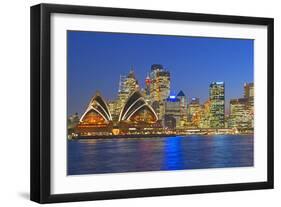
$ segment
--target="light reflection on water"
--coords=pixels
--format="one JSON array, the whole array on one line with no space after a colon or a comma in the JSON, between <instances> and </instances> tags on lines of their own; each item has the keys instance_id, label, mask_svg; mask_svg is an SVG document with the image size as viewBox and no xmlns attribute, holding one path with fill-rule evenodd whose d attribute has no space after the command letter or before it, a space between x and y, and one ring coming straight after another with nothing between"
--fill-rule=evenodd
<instances>
[{"instance_id":1,"label":"light reflection on water","mask_svg":"<svg viewBox=\"0 0 281 207\"><path fill-rule=\"evenodd\" d=\"M238 167L253 166L253 135L223 135L209 136L194 135L185 137L141 138L104 139L92 140L94 139L68 141L68 175L107 173L134 172L148 171L173 170L214 168L231 167Z\"/></svg>"}]
</instances>

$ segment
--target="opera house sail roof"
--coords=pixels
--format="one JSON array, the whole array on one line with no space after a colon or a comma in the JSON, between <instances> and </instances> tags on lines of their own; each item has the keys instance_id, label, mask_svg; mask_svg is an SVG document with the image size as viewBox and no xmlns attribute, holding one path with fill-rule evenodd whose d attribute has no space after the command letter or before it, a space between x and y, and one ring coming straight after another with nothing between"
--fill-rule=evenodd
<instances>
[{"instance_id":1,"label":"opera house sail roof","mask_svg":"<svg viewBox=\"0 0 281 207\"><path fill-rule=\"evenodd\" d=\"M147 102L139 90L135 90L129 97L122 108L118 118L117 123L124 121L127 122L132 122L136 123L141 122L150 123L154 123L158 121L158 117L154 110ZM103 99L100 93L97 92L90 102L86 110L80 119L80 124L85 125L85 124L90 125L105 125L113 122L111 114L107 104Z\"/></svg>"},{"instance_id":2,"label":"opera house sail roof","mask_svg":"<svg viewBox=\"0 0 281 207\"><path fill-rule=\"evenodd\" d=\"M91 100L86 110L82 116L81 115L80 121L81 123L85 122L89 124L96 124L103 123L107 123L110 121L112 121L112 117L109 111L108 107L106 103L101 96L99 92L96 93L96 94Z\"/></svg>"},{"instance_id":3,"label":"opera house sail roof","mask_svg":"<svg viewBox=\"0 0 281 207\"><path fill-rule=\"evenodd\" d=\"M123 107L120 113L119 117L119 121L142 121L155 122L159 119L158 118L154 110L146 101L142 95L139 91L134 91L130 96Z\"/></svg>"}]
</instances>

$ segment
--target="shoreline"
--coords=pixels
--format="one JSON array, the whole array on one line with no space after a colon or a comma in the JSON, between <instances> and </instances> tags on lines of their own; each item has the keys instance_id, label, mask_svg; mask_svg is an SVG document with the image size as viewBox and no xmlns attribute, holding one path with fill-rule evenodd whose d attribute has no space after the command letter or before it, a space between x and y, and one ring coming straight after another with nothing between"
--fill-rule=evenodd
<instances>
[{"instance_id":1,"label":"shoreline","mask_svg":"<svg viewBox=\"0 0 281 207\"><path fill-rule=\"evenodd\" d=\"M71 140L75 140L92 139L119 139L126 138L124 139L135 138L160 138L171 137L188 136L196 135L205 136L212 136L217 135L215 136L226 135L236 135L240 136L247 135L252 135L255 133L246 133L244 134L150 134L132 135L108 135L90 136L79 136L72 138L68 139Z\"/></svg>"}]
</instances>

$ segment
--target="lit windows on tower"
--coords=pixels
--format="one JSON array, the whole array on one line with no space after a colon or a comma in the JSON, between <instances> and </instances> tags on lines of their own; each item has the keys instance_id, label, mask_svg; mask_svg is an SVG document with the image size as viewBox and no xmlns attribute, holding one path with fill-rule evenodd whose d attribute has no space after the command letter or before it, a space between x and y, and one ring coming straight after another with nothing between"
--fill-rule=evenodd
<instances>
[{"instance_id":1,"label":"lit windows on tower","mask_svg":"<svg viewBox=\"0 0 281 207\"><path fill-rule=\"evenodd\" d=\"M193 97L190 102L188 106L188 116L189 120L191 120L194 114L200 111L200 99L196 97Z\"/></svg>"},{"instance_id":2,"label":"lit windows on tower","mask_svg":"<svg viewBox=\"0 0 281 207\"><path fill-rule=\"evenodd\" d=\"M209 89L210 109L210 127L213 128L224 128L225 126L225 86L224 82L212 82L210 85Z\"/></svg>"},{"instance_id":3,"label":"lit windows on tower","mask_svg":"<svg viewBox=\"0 0 281 207\"><path fill-rule=\"evenodd\" d=\"M155 64L151 66L150 78L151 82L150 87L150 92L152 101L162 101L168 97L170 93L170 72L164 69L162 65L158 64Z\"/></svg>"},{"instance_id":4,"label":"lit windows on tower","mask_svg":"<svg viewBox=\"0 0 281 207\"><path fill-rule=\"evenodd\" d=\"M121 109L130 95L136 90L139 88L138 83L135 77L135 75L133 70L132 68L127 76L120 76L119 88L118 93L118 101L116 109L117 113L119 113Z\"/></svg>"},{"instance_id":5,"label":"lit windows on tower","mask_svg":"<svg viewBox=\"0 0 281 207\"><path fill-rule=\"evenodd\" d=\"M168 96L170 97L165 100L165 110L164 123L165 127L170 128L177 128L181 126L180 121L181 114L181 110L180 99L175 96Z\"/></svg>"},{"instance_id":6,"label":"lit windows on tower","mask_svg":"<svg viewBox=\"0 0 281 207\"><path fill-rule=\"evenodd\" d=\"M180 126L182 127L186 125L187 121L187 99L184 93L182 92L184 91L180 91L177 95L177 97L180 101Z\"/></svg>"},{"instance_id":7,"label":"lit windows on tower","mask_svg":"<svg viewBox=\"0 0 281 207\"><path fill-rule=\"evenodd\" d=\"M244 99L245 97L248 101L248 106L250 109L250 110L254 111L254 84L252 83L245 83L244 86Z\"/></svg>"},{"instance_id":8,"label":"lit windows on tower","mask_svg":"<svg viewBox=\"0 0 281 207\"><path fill-rule=\"evenodd\" d=\"M246 98L241 98L239 99L234 99L230 100L230 109L229 126L230 128L245 129L252 128L253 126L253 114L252 114L250 109L248 106L248 99Z\"/></svg>"},{"instance_id":9,"label":"lit windows on tower","mask_svg":"<svg viewBox=\"0 0 281 207\"><path fill-rule=\"evenodd\" d=\"M150 79L150 98L152 105L156 107L157 108L154 108L160 120L162 120L164 115L164 103L165 99L169 97L170 91L170 72L164 69L162 65L158 64L154 64L151 66Z\"/></svg>"},{"instance_id":10,"label":"lit windows on tower","mask_svg":"<svg viewBox=\"0 0 281 207\"><path fill-rule=\"evenodd\" d=\"M252 83L245 83L244 86L244 98L234 99L230 100L230 115L228 123L229 128L235 128L239 130L244 129L250 129L254 127L254 84Z\"/></svg>"},{"instance_id":11,"label":"lit windows on tower","mask_svg":"<svg viewBox=\"0 0 281 207\"><path fill-rule=\"evenodd\" d=\"M252 83L244 83L244 98L254 98L254 84Z\"/></svg>"},{"instance_id":12,"label":"lit windows on tower","mask_svg":"<svg viewBox=\"0 0 281 207\"><path fill-rule=\"evenodd\" d=\"M146 99L148 103L152 102L150 100L150 90L151 80L149 76L147 76L145 80L145 89L144 90Z\"/></svg>"}]
</instances>

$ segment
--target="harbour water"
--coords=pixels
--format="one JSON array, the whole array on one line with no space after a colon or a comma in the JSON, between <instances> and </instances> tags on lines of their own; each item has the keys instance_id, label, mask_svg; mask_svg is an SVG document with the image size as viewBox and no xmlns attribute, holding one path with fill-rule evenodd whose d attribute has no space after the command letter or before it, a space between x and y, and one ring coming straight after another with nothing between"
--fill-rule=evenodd
<instances>
[{"instance_id":1,"label":"harbour water","mask_svg":"<svg viewBox=\"0 0 281 207\"><path fill-rule=\"evenodd\" d=\"M174 170L193 169L219 168L234 167L244 167L253 166L253 151L254 147L253 140L253 135L214 135L210 136L202 135L192 135L188 136L164 137L142 138L129 138L107 139L90 139L68 140L67 165L68 175L92 174L109 173L133 172L152 171Z\"/></svg>"}]
</instances>

